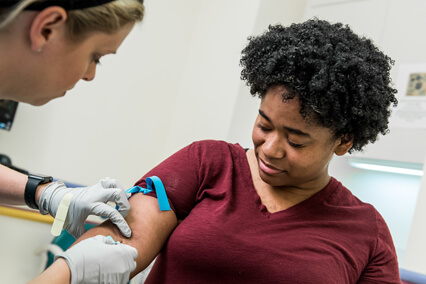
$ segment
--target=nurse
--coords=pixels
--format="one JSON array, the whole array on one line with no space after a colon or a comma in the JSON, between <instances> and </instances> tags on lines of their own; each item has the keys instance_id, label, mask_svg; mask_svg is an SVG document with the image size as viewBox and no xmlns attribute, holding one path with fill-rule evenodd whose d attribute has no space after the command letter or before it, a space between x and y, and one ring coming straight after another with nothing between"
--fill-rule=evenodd
<instances>
[{"instance_id":1,"label":"nurse","mask_svg":"<svg viewBox=\"0 0 426 284\"><path fill-rule=\"evenodd\" d=\"M1 0L0 5L0 100L11 100L38 106L42 105L53 99L63 96L80 80L90 81L94 79L97 65L102 56L116 52L135 24L143 19L144 11L143 0ZM131 236L130 228L124 219L130 208L124 191L114 179L103 179L93 186L76 189L67 188L61 181L52 182L52 178L47 176L25 175L4 166L0 165L0 203L12 205L27 205L31 208L37 209L43 214L50 214L55 217L60 202L66 193L73 192L65 227L76 239L85 232L83 224L89 214L108 217L126 238ZM71 272L72 284L86 276L83 283L90 283L94 279L123 279L115 283L127 282L129 273L135 266L136 251L132 247L113 243L108 239L100 237L74 247L69 254L64 256ZM89 259L91 248L96 248L97 259L91 258L91 265L84 265L84 259ZM120 270L111 268L121 261L127 264ZM109 201L116 202L119 207L118 211L105 203ZM85 276L80 275L79 266L85 269ZM87 279L87 275L91 275L93 279ZM97 265L92 261L99 261Z\"/></svg>"}]
</instances>

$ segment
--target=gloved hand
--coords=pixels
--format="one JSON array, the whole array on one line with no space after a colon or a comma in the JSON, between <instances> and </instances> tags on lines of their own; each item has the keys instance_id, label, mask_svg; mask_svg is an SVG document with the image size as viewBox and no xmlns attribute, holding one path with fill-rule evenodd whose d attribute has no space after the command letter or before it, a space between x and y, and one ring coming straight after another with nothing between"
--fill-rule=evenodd
<instances>
[{"instance_id":1,"label":"gloved hand","mask_svg":"<svg viewBox=\"0 0 426 284\"><path fill-rule=\"evenodd\" d=\"M136 249L128 245L113 242L113 240L99 234L98 236L87 239L77 244L61 254L55 256L55 260L60 257L65 259L71 271L71 284L82 283L126 283L129 281L130 273L135 270L136 266L135 260L138 253Z\"/></svg>"},{"instance_id":2,"label":"gloved hand","mask_svg":"<svg viewBox=\"0 0 426 284\"><path fill-rule=\"evenodd\" d=\"M73 195L69 208L67 217L64 226L65 229L76 238L80 237L85 232L84 223L89 215L93 215L102 216L110 219L118 228L123 235L127 237L131 237L131 230L124 218L128 214L130 207L125 191L114 179L105 178L101 180L94 186L82 188L67 188L63 182L57 181L46 187L42 193L39 202L39 207L42 214L49 214L55 217L60 203L64 195L71 191ZM114 201L119 207L118 211L114 208L105 203L109 201Z\"/></svg>"}]
</instances>

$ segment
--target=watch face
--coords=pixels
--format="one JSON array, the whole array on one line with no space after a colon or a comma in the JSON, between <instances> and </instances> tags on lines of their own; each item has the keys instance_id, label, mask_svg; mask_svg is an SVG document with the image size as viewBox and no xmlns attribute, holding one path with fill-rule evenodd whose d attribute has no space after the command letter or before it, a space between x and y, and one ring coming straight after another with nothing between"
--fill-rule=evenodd
<instances>
[{"instance_id":1,"label":"watch face","mask_svg":"<svg viewBox=\"0 0 426 284\"><path fill-rule=\"evenodd\" d=\"M34 178L32 179L40 180L41 185L42 184L46 183L51 182L53 181L53 177L50 176L40 175L29 174L29 178Z\"/></svg>"}]
</instances>

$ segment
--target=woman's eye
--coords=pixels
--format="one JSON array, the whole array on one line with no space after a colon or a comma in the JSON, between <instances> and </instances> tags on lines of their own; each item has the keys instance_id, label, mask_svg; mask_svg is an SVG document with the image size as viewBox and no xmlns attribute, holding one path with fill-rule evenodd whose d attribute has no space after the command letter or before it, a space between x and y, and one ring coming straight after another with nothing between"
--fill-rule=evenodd
<instances>
[{"instance_id":1,"label":"woman's eye","mask_svg":"<svg viewBox=\"0 0 426 284\"><path fill-rule=\"evenodd\" d=\"M259 124L258 123L258 127L263 131L269 131L270 129Z\"/></svg>"},{"instance_id":2,"label":"woman's eye","mask_svg":"<svg viewBox=\"0 0 426 284\"><path fill-rule=\"evenodd\" d=\"M301 144L297 144L290 141L288 141L289 145L295 148L301 148L304 146Z\"/></svg>"}]
</instances>

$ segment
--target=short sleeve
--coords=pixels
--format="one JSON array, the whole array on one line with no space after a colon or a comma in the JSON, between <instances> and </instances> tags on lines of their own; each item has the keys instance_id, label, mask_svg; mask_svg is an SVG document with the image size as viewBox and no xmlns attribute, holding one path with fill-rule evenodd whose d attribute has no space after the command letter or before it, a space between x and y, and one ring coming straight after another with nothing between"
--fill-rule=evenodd
<instances>
[{"instance_id":1,"label":"short sleeve","mask_svg":"<svg viewBox=\"0 0 426 284\"><path fill-rule=\"evenodd\" d=\"M377 241L369 262L367 266L364 270L358 282L363 284L372 283L401 283L399 272L397 256L390 232L384 220L380 214L376 211L377 233Z\"/></svg>"},{"instance_id":2,"label":"short sleeve","mask_svg":"<svg viewBox=\"0 0 426 284\"><path fill-rule=\"evenodd\" d=\"M182 219L188 215L191 210L195 205L196 197L199 188L198 175L199 160L196 149L197 147L196 142L180 150L162 162L142 177L135 185L137 185L146 188L145 177L155 176L159 177L163 183L171 206L177 215L178 219ZM155 193L151 193L147 195L156 196Z\"/></svg>"},{"instance_id":3,"label":"short sleeve","mask_svg":"<svg viewBox=\"0 0 426 284\"><path fill-rule=\"evenodd\" d=\"M220 195L228 190L230 177L229 174L234 167L234 158L238 159L241 154L245 157L244 150L237 144L230 144L224 141L208 140L204 140L193 143L177 152L165 160L142 177L136 184L142 187L146 188L145 177L156 176L160 178L165 188L170 204L178 219L184 219L201 200L207 196ZM148 193L153 197L156 193ZM222 182L222 185L217 184Z\"/></svg>"}]
</instances>

